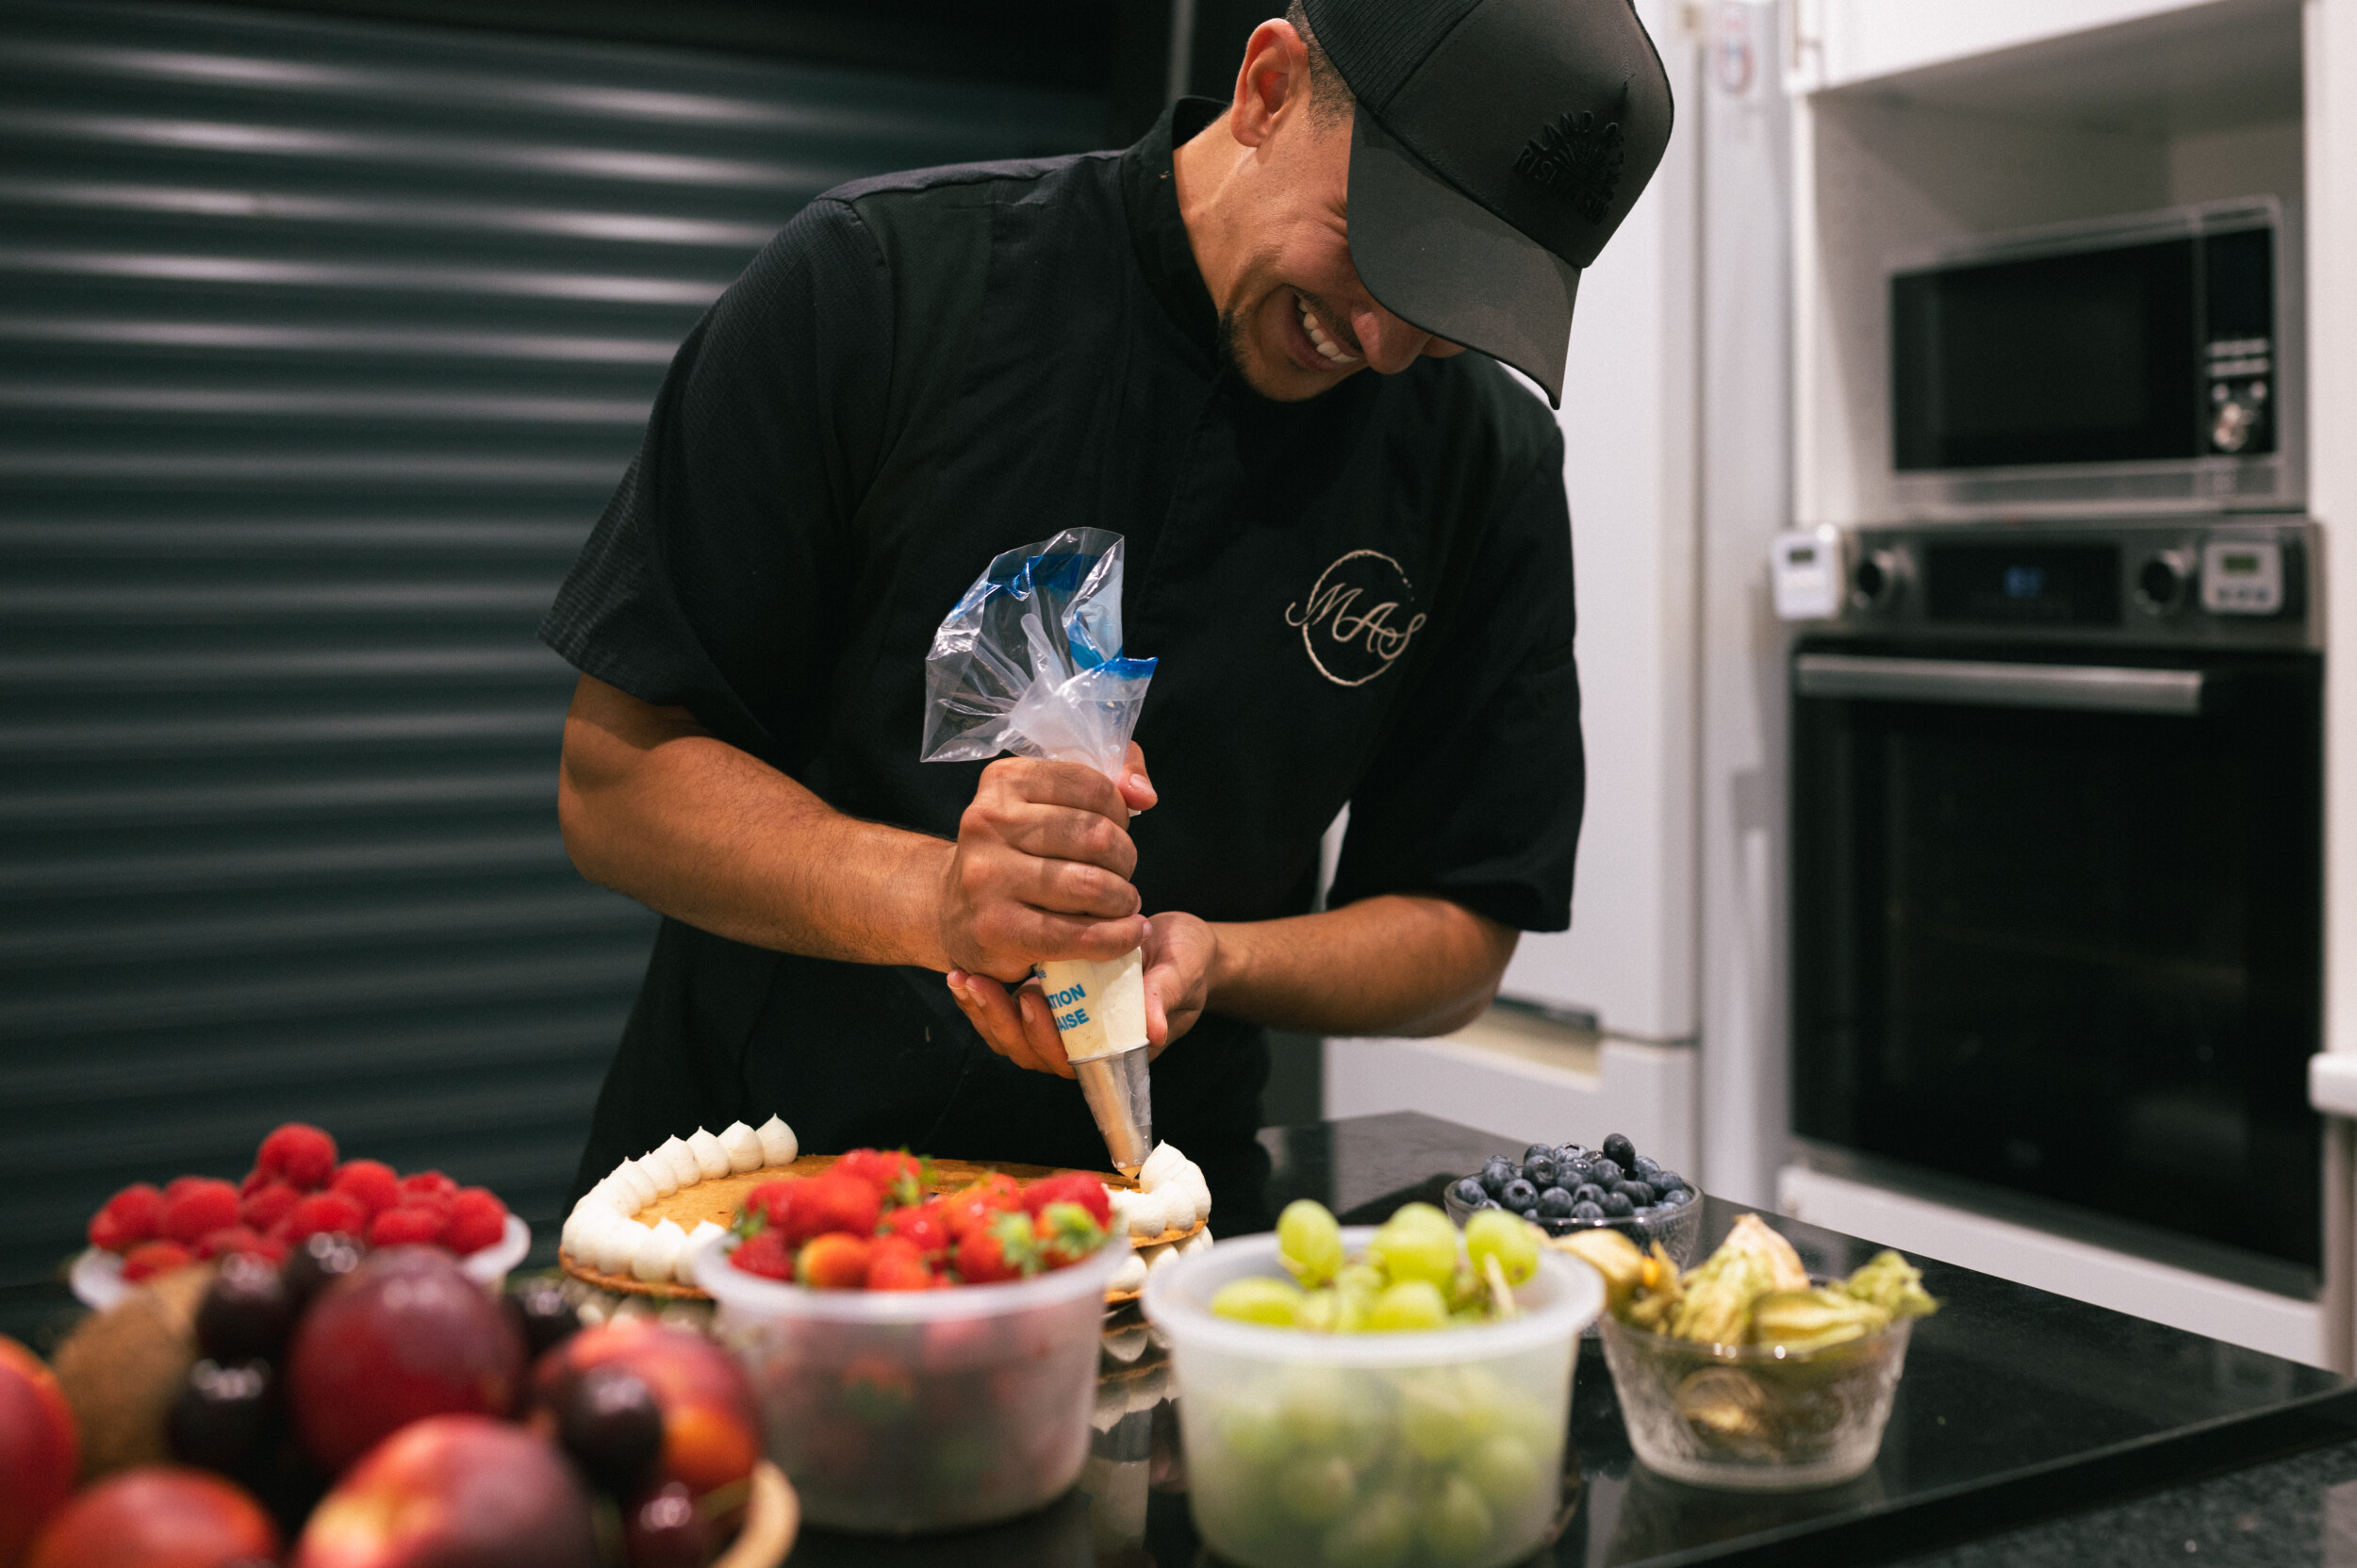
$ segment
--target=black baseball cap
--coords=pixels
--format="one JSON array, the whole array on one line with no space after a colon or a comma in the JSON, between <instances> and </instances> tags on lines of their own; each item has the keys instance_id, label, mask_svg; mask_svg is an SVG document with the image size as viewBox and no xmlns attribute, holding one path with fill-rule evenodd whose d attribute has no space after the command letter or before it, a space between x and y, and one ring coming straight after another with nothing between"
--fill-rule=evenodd
<instances>
[{"instance_id":1,"label":"black baseball cap","mask_svg":"<svg viewBox=\"0 0 2357 1568\"><path fill-rule=\"evenodd\" d=\"M1673 116L1670 85L1657 53L1628 0L1303 0L1311 33L1357 99L1348 182L1348 241L1360 279L1378 304L1416 328L1492 355L1540 382L1558 407L1578 278L1635 204L1665 153Z\"/></svg>"}]
</instances>

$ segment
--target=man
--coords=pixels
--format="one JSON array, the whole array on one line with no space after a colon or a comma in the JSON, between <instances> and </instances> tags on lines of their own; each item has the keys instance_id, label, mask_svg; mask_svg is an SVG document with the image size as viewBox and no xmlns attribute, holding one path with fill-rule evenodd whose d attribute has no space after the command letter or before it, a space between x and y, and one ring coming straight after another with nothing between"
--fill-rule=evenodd
<instances>
[{"instance_id":1,"label":"man","mask_svg":"<svg viewBox=\"0 0 2357 1568\"><path fill-rule=\"evenodd\" d=\"M1575 282L1651 174L1670 129L1667 78L1624 0L1314 0L1254 31L1229 104L1186 101L1128 152L884 176L837 189L799 214L688 338L658 399L646 442L542 630L584 673L565 732L559 810L576 865L668 916L597 1114L579 1185L674 1133L782 1114L811 1150L898 1144L932 1154L1101 1167L1106 1157L1030 971L1035 962L1146 950L1157 1131L1205 1166L1224 1230L1255 1225L1265 1160L1255 1140L1267 1026L1334 1034L1444 1032L1488 1005L1521 931L1565 927L1582 792L1569 536L1555 421L1487 355L1513 362L1558 397ZM924 656L933 629L996 553L1082 524L1126 536L1128 651L1160 659L1124 782L1037 760L920 765ZM1321 832L1346 802L1351 821L1326 912L1311 914Z\"/></svg>"}]
</instances>

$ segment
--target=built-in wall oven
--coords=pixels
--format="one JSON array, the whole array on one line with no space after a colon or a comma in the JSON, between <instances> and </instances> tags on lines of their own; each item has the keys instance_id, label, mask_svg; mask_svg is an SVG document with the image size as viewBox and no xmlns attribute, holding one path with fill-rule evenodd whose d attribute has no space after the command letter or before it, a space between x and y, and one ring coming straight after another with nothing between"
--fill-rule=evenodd
<instances>
[{"instance_id":1,"label":"built-in wall oven","mask_svg":"<svg viewBox=\"0 0 2357 1568\"><path fill-rule=\"evenodd\" d=\"M2320 1263L2320 1137L2305 1091L2306 1060L2319 1046L2321 986L2321 653L2308 602L2317 536L2305 520L1937 526L1786 536L1776 550L1779 602L1817 618L1791 653L1791 1039L1793 1130L1813 1162L2289 1294L2313 1289Z\"/></svg>"}]
</instances>

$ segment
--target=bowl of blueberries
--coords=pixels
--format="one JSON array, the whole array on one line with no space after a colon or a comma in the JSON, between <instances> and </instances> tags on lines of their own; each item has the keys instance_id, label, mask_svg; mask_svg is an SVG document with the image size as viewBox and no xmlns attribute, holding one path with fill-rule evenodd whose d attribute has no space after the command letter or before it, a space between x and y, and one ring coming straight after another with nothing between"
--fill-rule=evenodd
<instances>
[{"instance_id":1,"label":"bowl of blueberries","mask_svg":"<svg viewBox=\"0 0 2357 1568\"><path fill-rule=\"evenodd\" d=\"M1480 1172L1459 1179L1445 1189L1444 1207L1460 1227L1470 1214L1483 1208L1508 1209L1558 1237L1587 1229L1615 1229L1642 1248L1658 1240L1682 1269L1692 1264L1700 1231L1702 1195L1679 1174L1639 1153L1627 1137L1614 1132L1594 1151L1575 1143L1529 1145L1519 1163L1502 1155L1491 1158Z\"/></svg>"}]
</instances>

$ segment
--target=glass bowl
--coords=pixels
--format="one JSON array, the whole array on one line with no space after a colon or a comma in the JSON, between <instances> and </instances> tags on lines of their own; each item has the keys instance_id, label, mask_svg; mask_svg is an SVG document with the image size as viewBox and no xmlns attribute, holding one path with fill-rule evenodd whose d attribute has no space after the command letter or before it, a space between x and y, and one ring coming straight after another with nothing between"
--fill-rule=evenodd
<instances>
[{"instance_id":1,"label":"glass bowl","mask_svg":"<svg viewBox=\"0 0 2357 1568\"><path fill-rule=\"evenodd\" d=\"M1568 1257L1542 1250L1539 1273L1515 1292L1522 1315L1508 1321L1432 1331L1326 1335L1213 1317L1208 1303L1223 1284L1247 1277L1284 1278L1273 1234L1223 1241L1148 1276L1144 1312L1169 1343L1178 1395L1191 1510L1203 1539L1224 1560L1257 1568L1304 1568L1323 1562L1412 1568L1487 1568L1522 1560L1545 1540L1558 1516L1576 1339L1604 1305L1600 1276ZM1374 1229L1351 1226L1341 1232L1350 1253L1363 1252Z\"/></svg>"},{"instance_id":2,"label":"glass bowl","mask_svg":"<svg viewBox=\"0 0 2357 1568\"><path fill-rule=\"evenodd\" d=\"M1689 1189L1691 1195L1687 1203L1667 1209L1657 1208L1640 1215L1595 1220L1529 1217L1529 1221L1553 1236L1563 1236L1589 1230L1617 1230L1641 1248L1657 1239L1681 1269L1692 1266L1700 1239L1703 1196L1699 1190ZM1457 1179L1453 1179L1443 1193L1443 1208L1460 1229L1475 1209L1459 1200L1454 1190Z\"/></svg>"},{"instance_id":3,"label":"glass bowl","mask_svg":"<svg viewBox=\"0 0 2357 1568\"><path fill-rule=\"evenodd\" d=\"M1854 1478L1872 1466L1890 1413L1909 1341L1911 1320L1903 1319L1875 1333L1813 1350L1790 1351L1779 1346L1714 1345L1677 1339L1624 1325L1607 1314L1601 1319L1601 1338L1632 1449L1648 1468L1678 1481L1709 1488L1756 1492L1796 1491L1836 1485Z\"/></svg>"}]
</instances>

